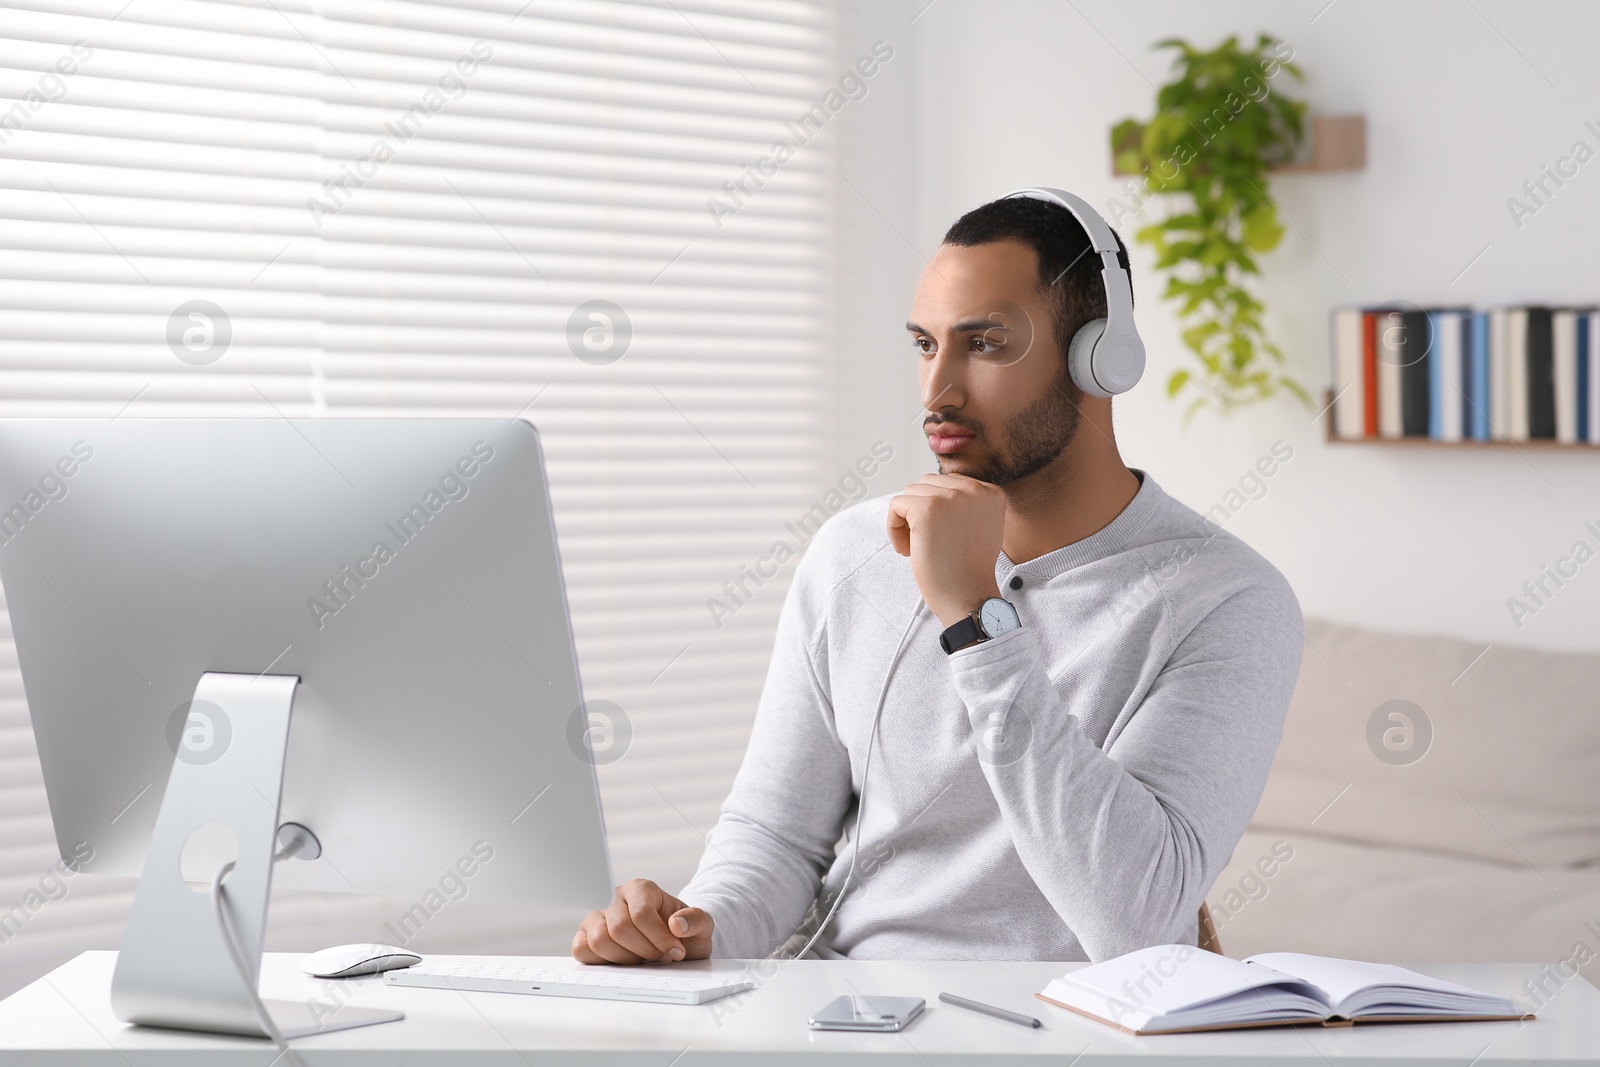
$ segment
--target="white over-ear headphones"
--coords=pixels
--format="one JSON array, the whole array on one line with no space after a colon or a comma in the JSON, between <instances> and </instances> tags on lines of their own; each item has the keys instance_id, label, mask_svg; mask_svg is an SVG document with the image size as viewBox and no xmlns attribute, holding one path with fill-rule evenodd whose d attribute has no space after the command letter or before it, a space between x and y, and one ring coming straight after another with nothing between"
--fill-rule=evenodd
<instances>
[{"instance_id":1,"label":"white over-ear headphones","mask_svg":"<svg viewBox=\"0 0 1600 1067\"><path fill-rule=\"evenodd\" d=\"M1127 391L1139 381L1145 366L1145 348L1135 328L1130 279L1118 260L1119 247L1115 235L1103 218L1084 200L1064 190L1040 187L1013 191L1000 199L1020 196L1054 202L1070 211L1088 234L1092 249L1100 254L1103 263L1101 274L1106 294L1107 318L1090 320L1076 332L1065 355L1073 382L1088 395L1107 398Z\"/></svg>"}]
</instances>

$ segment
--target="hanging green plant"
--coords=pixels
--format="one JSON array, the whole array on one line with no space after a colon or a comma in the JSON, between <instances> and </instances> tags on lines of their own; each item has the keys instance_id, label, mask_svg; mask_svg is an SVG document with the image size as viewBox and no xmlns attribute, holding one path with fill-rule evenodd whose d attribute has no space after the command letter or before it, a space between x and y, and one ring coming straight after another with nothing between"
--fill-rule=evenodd
<instances>
[{"instance_id":1,"label":"hanging green plant","mask_svg":"<svg viewBox=\"0 0 1600 1067\"><path fill-rule=\"evenodd\" d=\"M1268 167L1292 162L1301 147L1306 105L1281 94L1272 82L1282 70L1303 81L1290 47L1262 33L1253 48L1241 48L1235 36L1206 52L1177 39L1163 40L1154 47L1175 49L1174 78L1158 89L1155 114L1147 120L1126 119L1112 130L1112 152L1118 172L1142 176L1147 193L1186 197L1181 209L1138 231L1135 240L1154 246L1157 268L1168 276L1163 299L1177 302L1183 341L1200 365L1174 371L1166 383L1169 398L1191 397L1184 421L1206 406L1224 414L1287 392L1312 406L1306 389L1284 372L1285 354L1267 335L1262 323L1263 306L1247 281L1260 273L1256 257L1278 246L1285 230L1269 194Z\"/></svg>"}]
</instances>

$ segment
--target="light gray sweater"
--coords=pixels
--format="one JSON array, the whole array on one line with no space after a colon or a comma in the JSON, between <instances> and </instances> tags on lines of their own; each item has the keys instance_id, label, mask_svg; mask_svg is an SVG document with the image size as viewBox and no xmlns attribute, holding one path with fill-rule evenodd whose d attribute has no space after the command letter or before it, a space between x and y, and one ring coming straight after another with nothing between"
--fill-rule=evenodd
<instances>
[{"instance_id":1,"label":"light gray sweater","mask_svg":"<svg viewBox=\"0 0 1600 1067\"><path fill-rule=\"evenodd\" d=\"M1102 531L1019 566L1002 554L995 565L999 588L1018 610L1023 628L946 656L937 642L942 626L922 604L909 561L892 550L884 533L888 497L865 501L828 520L797 567L743 764L683 899L713 915L715 957L764 958L784 944L821 901L830 905L845 879L852 848L835 846L853 827L871 723L893 655L915 612L919 614L888 687L870 774L858 867L822 945L852 958L1100 960L1153 944L1196 941L1196 912L1241 836L1263 789L1297 673L1302 644L1300 607L1281 573L1245 544L1164 493L1148 474L1129 506Z\"/></svg>"}]
</instances>

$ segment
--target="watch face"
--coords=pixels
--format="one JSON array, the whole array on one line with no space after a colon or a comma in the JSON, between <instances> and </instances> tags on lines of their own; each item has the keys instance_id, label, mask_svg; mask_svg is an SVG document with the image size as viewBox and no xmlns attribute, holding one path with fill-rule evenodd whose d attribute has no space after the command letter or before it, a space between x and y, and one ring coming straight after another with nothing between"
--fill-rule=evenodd
<instances>
[{"instance_id":1,"label":"watch face","mask_svg":"<svg viewBox=\"0 0 1600 1067\"><path fill-rule=\"evenodd\" d=\"M985 633L994 638L1020 626L1020 620L1013 605L1001 598L991 598L984 602L980 610L980 619Z\"/></svg>"}]
</instances>

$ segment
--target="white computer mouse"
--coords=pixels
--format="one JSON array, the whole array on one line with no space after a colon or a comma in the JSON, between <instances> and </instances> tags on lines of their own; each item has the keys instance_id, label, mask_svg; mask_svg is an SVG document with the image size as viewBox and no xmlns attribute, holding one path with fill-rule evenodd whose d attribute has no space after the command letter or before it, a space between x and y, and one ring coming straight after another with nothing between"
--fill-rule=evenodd
<instances>
[{"instance_id":1,"label":"white computer mouse","mask_svg":"<svg viewBox=\"0 0 1600 1067\"><path fill-rule=\"evenodd\" d=\"M380 944L349 944L330 948L313 953L302 960L301 969L307 975L320 978L339 978L371 975L398 968L408 967L420 961L422 956L403 948Z\"/></svg>"}]
</instances>

